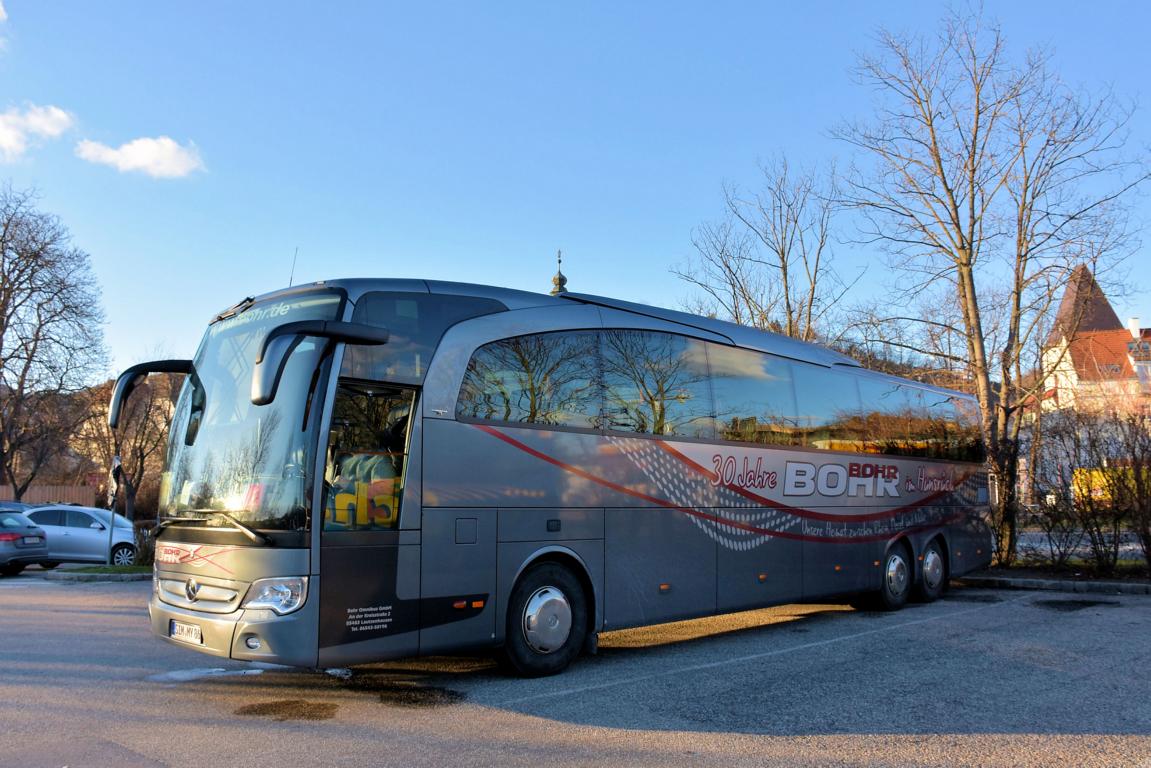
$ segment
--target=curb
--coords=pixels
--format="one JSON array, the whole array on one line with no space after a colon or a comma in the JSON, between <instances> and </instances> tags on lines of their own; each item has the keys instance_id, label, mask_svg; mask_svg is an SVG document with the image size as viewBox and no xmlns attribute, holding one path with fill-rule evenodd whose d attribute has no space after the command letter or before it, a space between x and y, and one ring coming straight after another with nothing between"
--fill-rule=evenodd
<instances>
[{"instance_id":1,"label":"curb","mask_svg":"<svg viewBox=\"0 0 1151 768\"><path fill-rule=\"evenodd\" d=\"M43 579L53 581L86 582L122 582L147 581L152 579L152 573L128 573L124 574L94 573L75 573L65 571L54 573L45 573L39 576Z\"/></svg>"},{"instance_id":2,"label":"curb","mask_svg":"<svg viewBox=\"0 0 1151 768\"><path fill-rule=\"evenodd\" d=\"M1076 581L1053 579L1014 578L985 576L967 576L955 580L961 584L972 587L1025 590L1041 590L1074 593L1137 595L1151 595L1151 584L1144 583L1094 581Z\"/></svg>"}]
</instances>

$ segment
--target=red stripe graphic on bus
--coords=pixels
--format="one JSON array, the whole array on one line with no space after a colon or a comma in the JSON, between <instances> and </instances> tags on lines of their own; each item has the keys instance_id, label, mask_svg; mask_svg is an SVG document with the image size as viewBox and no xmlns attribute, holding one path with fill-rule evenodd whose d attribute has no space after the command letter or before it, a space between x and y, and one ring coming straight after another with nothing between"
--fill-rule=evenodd
<instances>
[{"instance_id":1,"label":"red stripe graphic on bus","mask_svg":"<svg viewBox=\"0 0 1151 768\"><path fill-rule=\"evenodd\" d=\"M492 427L478 424L473 426L515 448L556 467L614 491L721 526L763 536L818 543L864 543L887 540L897 533L893 530L881 533L856 536L819 536L765 528L707 513L700 510L688 507L635 490L598 476L548 455ZM930 523L899 529L903 533L935 527L962 519L962 513L953 513ZM810 510L785 507L781 511L802 516L802 513L813 514ZM842 521L839 517L833 516L832 521ZM884 517L892 516L885 512Z\"/></svg>"},{"instance_id":2,"label":"red stripe graphic on bus","mask_svg":"<svg viewBox=\"0 0 1151 768\"><path fill-rule=\"evenodd\" d=\"M863 514L832 514L788 505L762 496L742 487L734 485L723 485L729 490L759 505L789 513L804 518L830 522L873 522L894 517L929 504L946 495L951 491L937 491L916 502L893 509L880 512ZM655 441L655 443L663 450L694 471L710 479L715 473L707 469L662 440ZM972 475L966 474L958 477L954 483L957 487Z\"/></svg>"},{"instance_id":3,"label":"red stripe graphic on bus","mask_svg":"<svg viewBox=\"0 0 1151 768\"><path fill-rule=\"evenodd\" d=\"M197 568L210 565L230 575L234 575L233 572L215 559L240 549L235 547L216 548L205 545L182 546L178 544L161 543L156 549L154 559L158 562L168 564L190 565Z\"/></svg>"}]
</instances>

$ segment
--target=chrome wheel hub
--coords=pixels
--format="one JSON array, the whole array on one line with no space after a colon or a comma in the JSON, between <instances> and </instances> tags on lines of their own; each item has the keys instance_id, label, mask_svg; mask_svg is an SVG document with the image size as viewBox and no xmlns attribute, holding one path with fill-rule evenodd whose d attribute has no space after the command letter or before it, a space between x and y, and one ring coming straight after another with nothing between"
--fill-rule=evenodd
<instances>
[{"instance_id":1,"label":"chrome wheel hub","mask_svg":"<svg viewBox=\"0 0 1151 768\"><path fill-rule=\"evenodd\" d=\"M887 561L886 574L887 585L889 592L893 595L901 595L906 591L909 580L909 570L906 562L900 553L890 554Z\"/></svg>"},{"instance_id":2,"label":"chrome wheel hub","mask_svg":"<svg viewBox=\"0 0 1151 768\"><path fill-rule=\"evenodd\" d=\"M124 548L120 548L113 553L113 565L123 566L132 565L134 560L132 552L129 550Z\"/></svg>"},{"instance_id":3,"label":"chrome wheel hub","mask_svg":"<svg viewBox=\"0 0 1151 768\"><path fill-rule=\"evenodd\" d=\"M930 590L934 590L938 588L942 582L944 577L944 570L943 559L939 552L932 548L927 551L924 556L923 567L923 577L925 586Z\"/></svg>"},{"instance_id":4,"label":"chrome wheel hub","mask_svg":"<svg viewBox=\"0 0 1151 768\"><path fill-rule=\"evenodd\" d=\"M545 586L536 590L527 601L522 618L523 633L528 645L537 653L551 653L562 647L570 635L572 624L572 615L570 605L565 595L559 588L552 586Z\"/></svg>"}]
</instances>

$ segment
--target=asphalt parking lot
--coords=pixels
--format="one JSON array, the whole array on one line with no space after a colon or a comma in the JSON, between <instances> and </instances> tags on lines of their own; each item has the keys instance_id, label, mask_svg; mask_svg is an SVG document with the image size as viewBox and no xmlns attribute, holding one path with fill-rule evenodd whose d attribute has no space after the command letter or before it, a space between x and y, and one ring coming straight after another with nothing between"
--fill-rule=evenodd
<instances>
[{"instance_id":1,"label":"asphalt parking lot","mask_svg":"<svg viewBox=\"0 0 1151 768\"><path fill-rule=\"evenodd\" d=\"M982 765L1151 766L1151 597L1064 594L957 589L942 601L884 615L833 605L791 606L603 635L600 655L583 659L562 676L537 680L508 679L485 657L413 660L358 668L349 677L313 671L262 668L207 657L151 638L145 624L148 583L49 583L31 572L0 582L0 724L0 766L391 765L770 765L823 766Z\"/></svg>"}]
</instances>

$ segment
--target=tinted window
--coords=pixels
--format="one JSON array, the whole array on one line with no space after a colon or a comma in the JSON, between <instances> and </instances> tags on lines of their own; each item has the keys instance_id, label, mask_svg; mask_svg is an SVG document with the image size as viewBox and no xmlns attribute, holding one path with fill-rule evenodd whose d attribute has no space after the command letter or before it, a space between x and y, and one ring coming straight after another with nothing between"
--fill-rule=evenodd
<instances>
[{"instance_id":1,"label":"tinted window","mask_svg":"<svg viewBox=\"0 0 1151 768\"><path fill-rule=\"evenodd\" d=\"M801 444L822 449L853 451L858 449L857 441L860 409L856 376L846 372L795 362L792 366L797 404L797 423L801 438Z\"/></svg>"},{"instance_id":2,"label":"tinted window","mask_svg":"<svg viewBox=\"0 0 1151 768\"><path fill-rule=\"evenodd\" d=\"M924 451L917 438L922 431L923 411L918 391L909 389L894 382L880 379L863 379L858 382L861 401L861 409L856 427L860 437L859 449L864 452L892 454L922 455Z\"/></svg>"},{"instance_id":3,"label":"tinted window","mask_svg":"<svg viewBox=\"0 0 1151 768\"><path fill-rule=\"evenodd\" d=\"M984 445L982 441L978 404L974 399L965 397L953 397L952 402L955 409L956 421L956 438L953 451L953 458L968 461L980 462L985 460L986 456Z\"/></svg>"},{"instance_id":4,"label":"tinted window","mask_svg":"<svg viewBox=\"0 0 1151 768\"><path fill-rule=\"evenodd\" d=\"M16 513L0 512L0 528L25 528L30 526L31 522L22 515Z\"/></svg>"},{"instance_id":5,"label":"tinted window","mask_svg":"<svg viewBox=\"0 0 1151 768\"><path fill-rule=\"evenodd\" d=\"M341 375L352 378L410 382L422 381L428 364L444 332L452 325L466 319L505 310L505 306L498 301L474 297L402 292L375 292L364 295L357 303L351 321L387 328L389 332L389 342L379 346L347 345Z\"/></svg>"},{"instance_id":6,"label":"tinted window","mask_svg":"<svg viewBox=\"0 0 1151 768\"><path fill-rule=\"evenodd\" d=\"M486 345L476 352L469 364L457 404L457 417L585 428L595 428L599 418L600 396L597 380L598 370L597 333L589 332L539 334L506 339Z\"/></svg>"},{"instance_id":7,"label":"tinted window","mask_svg":"<svg viewBox=\"0 0 1151 768\"><path fill-rule=\"evenodd\" d=\"M39 525L63 525L63 518L64 520L63 510L53 509L44 509L29 513L30 518Z\"/></svg>"},{"instance_id":8,"label":"tinted window","mask_svg":"<svg viewBox=\"0 0 1151 768\"><path fill-rule=\"evenodd\" d=\"M972 405L967 398L887 381L864 379L859 384L863 408L860 415L861 451L920 457L975 461L980 461L983 457L976 414L973 410L965 415L961 406Z\"/></svg>"},{"instance_id":9,"label":"tinted window","mask_svg":"<svg viewBox=\"0 0 1151 768\"><path fill-rule=\"evenodd\" d=\"M797 444L800 438L796 426L796 406L791 363L763 353L708 343L707 351L713 384L719 439L767 444L790 445Z\"/></svg>"},{"instance_id":10,"label":"tinted window","mask_svg":"<svg viewBox=\"0 0 1151 768\"><path fill-rule=\"evenodd\" d=\"M87 513L103 524L107 525L109 520L110 514L108 510L100 509L90 509ZM115 527L120 528L133 528L132 522L122 515L118 513L114 514L115 523Z\"/></svg>"},{"instance_id":11,"label":"tinted window","mask_svg":"<svg viewBox=\"0 0 1151 768\"><path fill-rule=\"evenodd\" d=\"M76 510L68 510L66 516L67 521L66 526L74 528L89 528L93 525L99 523L96 519L86 513Z\"/></svg>"},{"instance_id":12,"label":"tinted window","mask_svg":"<svg viewBox=\"0 0 1151 768\"><path fill-rule=\"evenodd\" d=\"M699 438L714 438L714 416L707 365L706 343L672 334L623 330L602 332L602 355L605 427L611 430L663 435L675 435Z\"/></svg>"}]
</instances>

